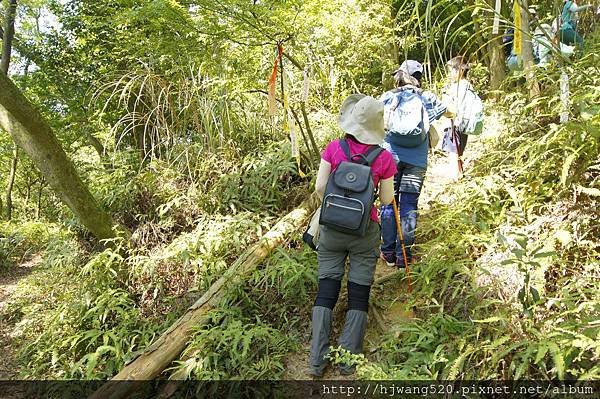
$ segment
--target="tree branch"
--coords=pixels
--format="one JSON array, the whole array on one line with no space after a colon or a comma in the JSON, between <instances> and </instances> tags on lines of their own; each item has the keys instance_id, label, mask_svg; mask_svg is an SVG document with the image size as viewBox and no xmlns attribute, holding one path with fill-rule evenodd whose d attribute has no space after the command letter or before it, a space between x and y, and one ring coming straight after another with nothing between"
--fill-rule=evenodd
<instances>
[{"instance_id":1,"label":"tree branch","mask_svg":"<svg viewBox=\"0 0 600 399\"><path fill-rule=\"evenodd\" d=\"M304 66L302 66L302 64L293 57L286 52L285 51L281 54L285 57L295 66L299 69L302 70L304 70Z\"/></svg>"}]
</instances>

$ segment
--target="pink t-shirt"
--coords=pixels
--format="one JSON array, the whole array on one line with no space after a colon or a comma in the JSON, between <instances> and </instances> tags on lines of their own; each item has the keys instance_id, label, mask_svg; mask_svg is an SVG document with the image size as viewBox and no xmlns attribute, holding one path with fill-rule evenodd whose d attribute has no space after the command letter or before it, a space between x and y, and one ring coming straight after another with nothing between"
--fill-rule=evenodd
<instances>
[{"instance_id":1,"label":"pink t-shirt","mask_svg":"<svg viewBox=\"0 0 600 399\"><path fill-rule=\"evenodd\" d=\"M397 167L390 152L385 149L376 159L371 166L371 169L375 187L378 187L380 179L386 179L394 176L397 171ZM340 140L334 140L328 144L322 154L322 159L330 163L333 172L342 161L349 161L340 144ZM367 151L370 145L360 143L351 139L347 139L351 154L362 154ZM371 220L378 222L377 210L374 206L371 210Z\"/></svg>"}]
</instances>

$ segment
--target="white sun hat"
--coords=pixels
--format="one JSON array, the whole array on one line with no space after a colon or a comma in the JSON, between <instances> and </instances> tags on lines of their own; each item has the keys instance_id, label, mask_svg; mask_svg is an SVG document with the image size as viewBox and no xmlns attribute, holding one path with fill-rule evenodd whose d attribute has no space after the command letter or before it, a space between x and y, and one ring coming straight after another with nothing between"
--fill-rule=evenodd
<instances>
[{"instance_id":1,"label":"white sun hat","mask_svg":"<svg viewBox=\"0 0 600 399\"><path fill-rule=\"evenodd\" d=\"M353 94L346 98L341 107L338 120L338 124L343 131L353 136L360 142L366 144L378 145L382 143L385 135L384 124L384 106L382 102L372 97L361 94Z\"/></svg>"},{"instance_id":2,"label":"white sun hat","mask_svg":"<svg viewBox=\"0 0 600 399\"><path fill-rule=\"evenodd\" d=\"M394 76L398 71L403 71L407 73L412 76L414 74L418 72L422 74L423 72L423 65L417 61L415 60L405 60L400 66L398 69L393 72Z\"/></svg>"}]
</instances>

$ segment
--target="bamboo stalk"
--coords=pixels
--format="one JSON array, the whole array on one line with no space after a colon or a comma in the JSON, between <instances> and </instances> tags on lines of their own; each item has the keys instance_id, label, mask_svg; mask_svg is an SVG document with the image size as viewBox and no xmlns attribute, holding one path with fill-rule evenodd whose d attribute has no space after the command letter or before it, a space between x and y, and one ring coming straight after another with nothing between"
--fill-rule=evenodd
<instances>
[{"instance_id":1,"label":"bamboo stalk","mask_svg":"<svg viewBox=\"0 0 600 399\"><path fill-rule=\"evenodd\" d=\"M314 152L319 153L319 148L316 143L312 130L310 127L310 123L308 118L308 114L306 110L306 106L304 102L300 102L301 111L305 124L306 132L309 137L312 147Z\"/></svg>"}]
</instances>

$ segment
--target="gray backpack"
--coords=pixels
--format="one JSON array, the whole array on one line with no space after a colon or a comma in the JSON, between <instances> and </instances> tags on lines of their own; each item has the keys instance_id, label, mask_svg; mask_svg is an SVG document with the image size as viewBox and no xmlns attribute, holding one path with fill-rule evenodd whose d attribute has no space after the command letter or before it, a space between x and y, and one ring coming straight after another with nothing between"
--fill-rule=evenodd
<instances>
[{"instance_id":1,"label":"gray backpack","mask_svg":"<svg viewBox=\"0 0 600 399\"><path fill-rule=\"evenodd\" d=\"M320 224L338 231L361 237L365 235L375 197L375 189L371 171L371 165L384 149L374 145L363 154L351 154L347 141L343 139L340 144L348 160L340 163L336 169L329 177L324 195L320 216Z\"/></svg>"}]
</instances>

